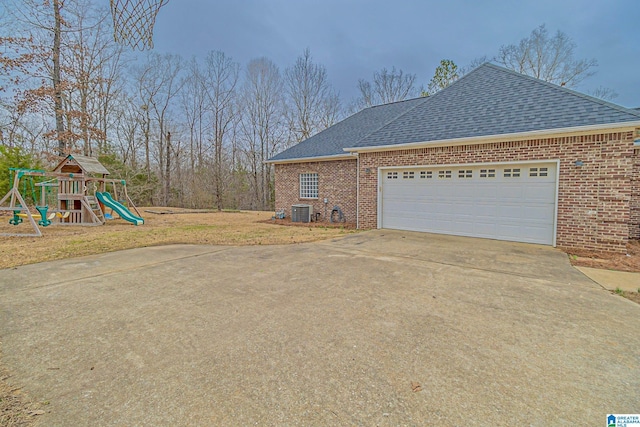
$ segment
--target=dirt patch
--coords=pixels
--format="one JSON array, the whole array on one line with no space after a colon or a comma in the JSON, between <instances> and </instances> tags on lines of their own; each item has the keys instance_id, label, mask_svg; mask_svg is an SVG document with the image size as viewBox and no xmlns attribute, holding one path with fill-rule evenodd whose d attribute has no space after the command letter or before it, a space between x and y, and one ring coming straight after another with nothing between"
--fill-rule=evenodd
<instances>
[{"instance_id":1,"label":"dirt patch","mask_svg":"<svg viewBox=\"0 0 640 427\"><path fill-rule=\"evenodd\" d=\"M571 264L575 266L589 267L593 268L632 272L640 272L640 240L633 240L628 243L626 254L596 252L592 251L571 249L566 250L569 256Z\"/></svg>"},{"instance_id":2,"label":"dirt patch","mask_svg":"<svg viewBox=\"0 0 640 427\"><path fill-rule=\"evenodd\" d=\"M301 227L316 228L330 228L334 229L355 230L356 228L356 224L347 222L343 223L319 222L311 222L307 223L297 222L292 222L290 218L280 219L272 219L274 218L262 221L263 223L280 225L285 226Z\"/></svg>"},{"instance_id":3,"label":"dirt patch","mask_svg":"<svg viewBox=\"0 0 640 427\"><path fill-rule=\"evenodd\" d=\"M164 215L165 214L189 214L216 213L220 211L211 209L196 209L174 208L154 208L152 209L144 209L143 212L147 213ZM225 212L240 212L238 211L222 211Z\"/></svg>"},{"instance_id":4,"label":"dirt patch","mask_svg":"<svg viewBox=\"0 0 640 427\"><path fill-rule=\"evenodd\" d=\"M630 272L640 272L640 240L633 240L628 243L626 254L596 252L583 250L567 250L571 264L575 266L586 267L601 269ZM624 291L614 292L617 294L640 304L640 293L636 292ZM640 289L640 282L637 287Z\"/></svg>"},{"instance_id":5,"label":"dirt patch","mask_svg":"<svg viewBox=\"0 0 640 427\"><path fill-rule=\"evenodd\" d=\"M10 376L2 366L0 366L0 426L7 427L25 427L34 425L37 420L37 416L43 414L44 410L41 409L42 405L35 404L24 394L20 388L11 386L9 382Z\"/></svg>"},{"instance_id":6,"label":"dirt patch","mask_svg":"<svg viewBox=\"0 0 640 427\"><path fill-rule=\"evenodd\" d=\"M636 292L625 291L617 292L613 292L616 293L626 298L639 304L640 304L640 293Z\"/></svg>"}]
</instances>

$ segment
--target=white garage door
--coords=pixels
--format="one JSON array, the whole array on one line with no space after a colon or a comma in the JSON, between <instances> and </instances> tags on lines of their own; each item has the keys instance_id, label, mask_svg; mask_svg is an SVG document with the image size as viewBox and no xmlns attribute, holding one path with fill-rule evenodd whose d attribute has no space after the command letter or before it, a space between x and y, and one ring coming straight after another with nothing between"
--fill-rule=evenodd
<instances>
[{"instance_id":1,"label":"white garage door","mask_svg":"<svg viewBox=\"0 0 640 427\"><path fill-rule=\"evenodd\" d=\"M543 244L554 244L554 233L557 168L556 163L443 167L420 167L381 170L381 188L380 224L382 228L418 231Z\"/></svg>"}]
</instances>

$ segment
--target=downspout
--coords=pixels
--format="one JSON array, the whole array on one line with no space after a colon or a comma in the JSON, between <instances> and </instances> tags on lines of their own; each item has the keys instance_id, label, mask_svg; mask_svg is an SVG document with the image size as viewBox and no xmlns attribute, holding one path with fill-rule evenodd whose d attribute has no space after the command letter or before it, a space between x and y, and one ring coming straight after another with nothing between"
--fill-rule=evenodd
<instances>
[{"instance_id":1,"label":"downspout","mask_svg":"<svg viewBox=\"0 0 640 427\"><path fill-rule=\"evenodd\" d=\"M360 230L359 223L359 198L360 176L360 169L359 160L359 156L356 152L357 160L357 174L356 181L357 179L356 186L356 228Z\"/></svg>"}]
</instances>

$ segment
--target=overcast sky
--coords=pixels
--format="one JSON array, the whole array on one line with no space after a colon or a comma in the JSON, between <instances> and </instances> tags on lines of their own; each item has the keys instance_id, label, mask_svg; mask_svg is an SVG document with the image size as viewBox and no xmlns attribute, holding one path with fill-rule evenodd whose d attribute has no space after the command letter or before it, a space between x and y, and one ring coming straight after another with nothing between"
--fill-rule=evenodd
<instances>
[{"instance_id":1,"label":"overcast sky","mask_svg":"<svg viewBox=\"0 0 640 427\"><path fill-rule=\"evenodd\" d=\"M154 30L155 51L177 53L187 58L193 55L203 57L210 50L220 50L242 64L256 57L266 56L283 69L290 65L308 46L315 61L326 66L331 82L346 103L358 94L356 85L359 78L371 79L374 71L394 66L417 75L419 84L426 86L441 59L451 59L460 67L483 55L494 56L502 44L516 43L544 22L551 33L561 29L575 41L577 58L593 58L598 61L597 74L575 89L586 92L605 85L620 94L613 102L629 107L640 107L640 0L560 0L514 1L482 0L476 1L358 0L171 0L159 12Z\"/></svg>"}]
</instances>

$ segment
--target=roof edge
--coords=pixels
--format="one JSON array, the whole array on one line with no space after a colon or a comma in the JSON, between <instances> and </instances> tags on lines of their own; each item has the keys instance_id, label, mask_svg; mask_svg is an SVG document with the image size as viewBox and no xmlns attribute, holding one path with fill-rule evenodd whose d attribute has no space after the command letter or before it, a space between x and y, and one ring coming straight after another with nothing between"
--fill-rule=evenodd
<instances>
[{"instance_id":1,"label":"roof edge","mask_svg":"<svg viewBox=\"0 0 640 427\"><path fill-rule=\"evenodd\" d=\"M357 158L357 153L347 153L345 154L327 155L323 156L307 157L287 159L277 160L267 160L263 162L269 164L277 164L300 163L307 163L319 161L342 160L349 160Z\"/></svg>"},{"instance_id":2,"label":"roof edge","mask_svg":"<svg viewBox=\"0 0 640 427\"><path fill-rule=\"evenodd\" d=\"M640 127L640 120L636 121L624 122L594 125L564 128L548 129L516 133L488 135L473 137L467 137L439 140L415 142L400 144L373 146L344 148L344 151L351 153L385 151L389 151L430 147L450 146L472 144L487 144L497 142L532 139L551 135L592 132L598 130L627 129L632 129Z\"/></svg>"}]
</instances>

